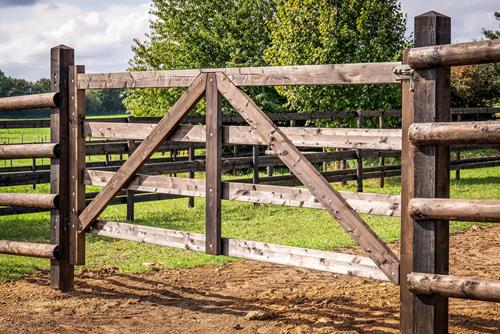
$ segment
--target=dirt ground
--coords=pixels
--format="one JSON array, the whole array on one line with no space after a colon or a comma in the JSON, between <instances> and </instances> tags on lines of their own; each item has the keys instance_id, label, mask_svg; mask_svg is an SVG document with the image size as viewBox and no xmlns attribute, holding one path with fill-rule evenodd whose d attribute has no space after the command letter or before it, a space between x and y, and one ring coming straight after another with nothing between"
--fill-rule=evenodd
<instances>
[{"instance_id":1,"label":"dirt ground","mask_svg":"<svg viewBox=\"0 0 500 334\"><path fill-rule=\"evenodd\" d=\"M63 294L48 288L47 272L15 282L0 285L0 333L248 333L398 333L398 288L389 283L382 283L332 274L247 261L241 261L217 267L204 267L187 270L162 270L143 275L118 275L113 270L82 273L77 279L75 292ZM451 273L500 279L500 227L486 229L474 228L463 234L455 235L451 242ZM500 333L500 304L458 300L451 300L450 305L450 333Z\"/></svg>"}]
</instances>

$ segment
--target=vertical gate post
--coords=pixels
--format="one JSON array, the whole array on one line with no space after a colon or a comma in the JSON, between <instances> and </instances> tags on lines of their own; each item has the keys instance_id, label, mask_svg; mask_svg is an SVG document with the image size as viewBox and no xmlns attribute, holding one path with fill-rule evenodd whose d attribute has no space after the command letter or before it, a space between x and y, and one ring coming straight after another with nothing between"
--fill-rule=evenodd
<instances>
[{"instance_id":1,"label":"vertical gate post","mask_svg":"<svg viewBox=\"0 0 500 334\"><path fill-rule=\"evenodd\" d=\"M432 146L412 147L408 142L407 129L412 122L445 122L451 120L450 105L450 69L443 67L429 69L416 71L411 82L406 81L403 86L403 172L402 192L401 281L401 332L406 333L448 333L448 299L437 295L426 296L410 294L407 289L406 276L411 271L442 274L448 274L449 256L449 222L436 220L413 221L407 212L408 202L412 197L421 198L449 198L449 175L450 153L449 147L438 147ZM415 17L415 47L427 46L450 43L450 18L434 11Z\"/></svg>"},{"instance_id":2,"label":"vertical gate post","mask_svg":"<svg viewBox=\"0 0 500 334\"><path fill-rule=\"evenodd\" d=\"M86 166L85 157L85 137L83 131L86 107L85 98L85 90L78 89L77 82L77 75L85 72L85 68L81 64L76 66L70 66L69 73L69 91L70 95L69 118L69 167L70 217L70 263L74 265L81 265L85 264L85 234L78 231L78 227L79 223L78 219L79 215L85 208L85 186L83 182L83 172Z\"/></svg>"},{"instance_id":3,"label":"vertical gate post","mask_svg":"<svg viewBox=\"0 0 500 334\"><path fill-rule=\"evenodd\" d=\"M70 262L69 246L70 240L69 226L70 206L69 179L69 107L70 103L69 96L69 66L74 65L74 50L63 45L60 45L51 49L51 91L55 92L59 92L59 106L51 110L50 118L51 142L55 143L59 143L60 152L59 157L51 159L50 173L50 183L51 193L55 194L59 194L60 203L59 208L51 210L51 243L59 245L61 252L59 260L51 260L51 268L50 272L51 280L51 287L64 291L69 291L73 289L74 285L74 267Z\"/></svg>"},{"instance_id":4,"label":"vertical gate post","mask_svg":"<svg viewBox=\"0 0 500 334\"><path fill-rule=\"evenodd\" d=\"M221 159L222 153L222 125L221 98L217 86L217 82L215 73L210 73L207 75L206 98L206 253L214 255L218 255L222 254L221 226L221 202L222 190L221 175L222 163Z\"/></svg>"}]
</instances>

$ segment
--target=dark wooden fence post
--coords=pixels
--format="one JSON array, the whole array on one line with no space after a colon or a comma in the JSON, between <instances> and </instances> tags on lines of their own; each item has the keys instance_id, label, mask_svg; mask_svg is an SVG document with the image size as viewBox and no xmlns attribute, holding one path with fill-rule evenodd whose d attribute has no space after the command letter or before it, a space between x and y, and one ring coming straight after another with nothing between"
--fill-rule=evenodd
<instances>
[{"instance_id":1,"label":"dark wooden fence post","mask_svg":"<svg viewBox=\"0 0 500 334\"><path fill-rule=\"evenodd\" d=\"M70 82L69 91L70 95L69 138L69 156L70 204L70 263L74 265L81 265L85 264L85 234L77 232L79 223L78 218L80 213L84 210L86 202L86 193L85 186L83 182L83 172L86 166L85 137L83 131L83 127L85 119L86 104L85 99L85 90L78 89L77 84L77 78L78 74L86 72L83 65L69 67L69 78Z\"/></svg>"},{"instance_id":2,"label":"dark wooden fence post","mask_svg":"<svg viewBox=\"0 0 500 334\"><path fill-rule=\"evenodd\" d=\"M457 164L455 174L455 182L457 185L460 181L460 167L459 162L461 158L461 152L459 148L457 148L456 151L456 158ZM462 115L458 114L456 120L458 122L462 121L461 120L461 116Z\"/></svg>"},{"instance_id":3,"label":"dark wooden fence post","mask_svg":"<svg viewBox=\"0 0 500 334\"><path fill-rule=\"evenodd\" d=\"M448 299L437 295L412 295L408 292L406 283L407 275L411 271L428 273L447 274L449 262L449 224L445 221L421 220L415 221L407 214L408 202L412 197L421 198L449 198L449 174L450 154L449 147L413 147L408 144L407 129L412 122L435 122L450 121L450 69L441 67L416 71L411 84L407 79L403 85L403 150L402 201L401 258L401 331L405 333L448 333ZM415 17L415 47L450 43L450 18L434 11ZM414 92L409 92L411 86Z\"/></svg>"},{"instance_id":4,"label":"dark wooden fence post","mask_svg":"<svg viewBox=\"0 0 500 334\"><path fill-rule=\"evenodd\" d=\"M191 162L195 160L195 148L192 146L191 145L188 149L188 160ZM188 206L189 208L193 208L194 206L194 197L190 196L192 197L188 197ZM195 177L195 172L193 171L189 171L188 176L190 179L194 179Z\"/></svg>"},{"instance_id":5,"label":"dark wooden fence post","mask_svg":"<svg viewBox=\"0 0 500 334\"><path fill-rule=\"evenodd\" d=\"M51 91L55 92L59 92L59 107L52 108L50 118L51 137L51 142L59 144L60 153L58 158L51 158L50 175L50 183L51 193L55 194L59 194L60 201L60 205L59 209L51 209L51 243L59 245L61 253L59 260L51 260L51 287L64 291L69 291L73 289L74 285L74 265L70 264L69 244L70 240L69 222L70 216L69 169L69 107L70 103L69 94L69 66L74 65L74 50L63 45L60 45L51 49Z\"/></svg>"},{"instance_id":6,"label":"dark wooden fence post","mask_svg":"<svg viewBox=\"0 0 500 334\"><path fill-rule=\"evenodd\" d=\"M360 149L356 149L356 176L357 188L357 192L363 192L363 165L362 150ZM358 111L357 114L357 128L362 128L362 115L360 111Z\"/></svg>"},{"instance_id":7,"label":"dark wooden fence post","mask_svg":"<svg viewBox=\"0 0 500 334\"><path fill-rule=\"evenodd\" d=\"M380 178L379 183L380 188L383 188L385 185L385 161L384 152L381 151L379 159L379 167L381 167L381 169L382 173ZM382 129L385 127L384 116L384 111L382 110L380 115L379 118L379 128Z\"/></svg>"},{"instance_id":8,"label":"dark wooden fence post","mask_svg":"<svg viewBox=\"0 0 500 334\"><path fill-rule=\"evenodd\" d=\"M254 184L258 184L259 182L259 147L258 145L254 145L253 147L252 145L252 183ZM254 203L253 206L256 207L258 206L258 203Z\"/></svg>"},{"instance_id":9,"label":"dark wooden fence post","mask_svg":"<svg viewBox=\"0 0 500 334\"><path fill-rule=\"evenodd\" d=\"M221 97L217 87L217 82L215 73L210 73L207 75L206 98L206 196L206 253L219 256L222 252L221 227L221 208L222 186L221 178L222 160L222 126Z\"/></svg>"}]
</instances>

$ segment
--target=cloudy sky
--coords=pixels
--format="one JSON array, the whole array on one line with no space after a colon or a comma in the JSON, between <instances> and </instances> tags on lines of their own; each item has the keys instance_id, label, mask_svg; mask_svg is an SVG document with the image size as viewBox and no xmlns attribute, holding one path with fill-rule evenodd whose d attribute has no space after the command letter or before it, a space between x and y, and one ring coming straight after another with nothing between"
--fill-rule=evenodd
<instances>
[{"instance_id":1,"label":"cloudy sky","mask_svg":"<svg viewBox=\"0 0 500 334\"><path fill-rule=\"evenodd\" d=\"M87 72L112 71L124 71L127 67L128 61L131 56L130 46L133 38L142 38L148 30L149 10L150 1L140 0L73 0L58 1L46 0L0 0L0 69L8 75L33 80L48 76L49 52L50 47L63 43L76 49L76 63L86 65ZM491 29L498 27L493 17L494 10L500 10L498 0L402 0L402 8L409 18L407 35L411 33L414 16L430 10L435 10L452 17L452 41L467 41L481 36L481 29L485 27Z\"/></svg>"}]
</instances>

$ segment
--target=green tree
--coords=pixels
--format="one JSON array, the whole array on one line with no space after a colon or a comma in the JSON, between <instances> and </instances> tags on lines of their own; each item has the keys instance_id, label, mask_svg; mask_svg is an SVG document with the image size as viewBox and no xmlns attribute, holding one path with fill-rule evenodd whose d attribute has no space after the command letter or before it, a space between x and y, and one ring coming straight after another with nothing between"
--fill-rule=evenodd
<instances>
[{"instance_id":1,"label":"green tree","mask_svg":"<svg viewBox=\"0 0 500 334\"><path fill-rule=\"evenodd\" d=\"M491 107L499 103L500 99L500 63L484 64L452 67L451 72L451 83L452 107ZM483 36L489 39L496 39L500 38L500 29L496 30L487 30L483 28ZM494 12L495 19L500 21L500 12Z\"/></svg>"},{"instance_id":2,"label":"green tree","mask_svg":"<svg viewBox=\"0 0 500 334\"><path fill-rule=\"evenodd\" d=\"M395 61L400 59L404 47L407 43L404 37L406 21L397 0L277 0L276 14L270 24L271 36L271 45L265 52L265 59L272 65L319 64L353 63L368 62ZM287 106L291 111L302 112L357 110L364 110L382 108L395 108L401 105L401 95L399 86L331 86L283 87L278 90L287 100Z\"/></svg>"},{"instance_id":3,"label":"green tree","mask_svg":"<svg viewBox=\"0 0 500 334\"><path fill-rule=\"evenodd\" d=\"M265 66L262 56L264 51L270 44L268 23L274 14L275 7L273 0L227 0L223 1L203 0L153 0L151 11L153 18L150 23L151 33L147 35L145 41L134 40L132 48L134 55L130 63L130 70L157 70L220 67L251 66ZM182 93L183 89L149 89L128 91L125 103L128 111L137 116L163 115L172 106ZM280 111L283 100L272 87L247 89L259 105L269 112ZM204 112L201 107L197 112ZM223 109L228 112L228 108Z\"/></svg>"}]
</instances>

